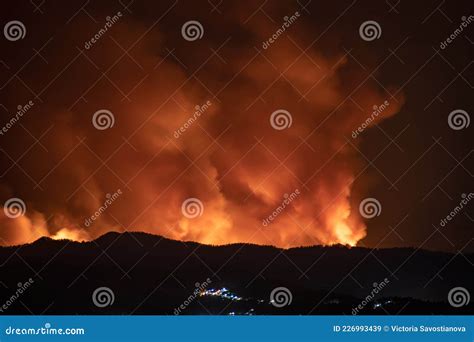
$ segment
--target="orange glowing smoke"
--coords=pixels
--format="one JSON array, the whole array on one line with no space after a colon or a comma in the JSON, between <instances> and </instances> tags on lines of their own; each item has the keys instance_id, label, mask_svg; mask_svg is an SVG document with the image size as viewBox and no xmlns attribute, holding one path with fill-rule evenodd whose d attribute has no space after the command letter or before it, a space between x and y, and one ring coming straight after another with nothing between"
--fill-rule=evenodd
<instances>
[{"instance_id":1,"label":"orange glowing smoke","mask_svg":"<svg viewBox=\"0 0 474 342\"><path fill-rule=\"evenodd\" d=\"M276 29L266 18L244 21L241 7L237 8L223 19L213 15L215 28L235 25L234 30L243 30L248 40L228 39L224 29L213 33L208 31L199 42L190 43L178 35L173 38L174 53L186 68L166 54L166 36L157 24L130 52L143 69L122 61L110 74L114 87L105 80L83 95L88 101L76 100L98 79L97 70L86 60L69 65L66 76L53 83L60 96L51 89L44 95L44 105L37 104L21 122L38 136L53 122L54 126L42 140L49 150L34 149L22 162L22 166L42 187L35 187L21 174L7 173L0 190L2 200L17 196L27 203L26 215L15 219L1 216L1 244L25 243L44 235L59 239L90 240L110 231L145 231L175 239L214 244L245 242L285 247L341 243L353 246L366 235L365 226L359 215L352 191L360 167L358 153L354 149L365 136L362 132L355 140L350 133L370 117L374 107L387 101L386 92L368 77L369 71L363 70L342 51L324 50L319 43L303 53L294 45L307 46L315 37L303 15L291 26L293 41L284 35L264 51L259 47ZM123 53L112 40L102 37L99 43L85 53L105 70ZM126 16L107 33L125 47L130 46L146 29ZM63 39L85 42L97 29L89 19L78 16L74 23L66 27ZM13 155L19 155L32 144L24 130L14 126L3 148ZM114 126L105 130L97 130L91 122L94 113L104 108L114 114ZM202 204L202 212L192 219L183 215L182 203L189 198L197 198ZM272 113L278 110L288 111L292 123L283 129L275 129L270 122ZM55 44L59 37L47 47L58 56L77 55L76 45ZM389 107L370 122L371 126L398 112L399 104L391 100ZM35 89L40 89L47 81L25 80ZM123 194L106 206L108 198L120 188ZM284 205L286 197L297 189L301 193L289 203ZM114 86L126 89L130 94L126 101ZM218 48L224 62L216 57L207 58ZM74 80L74 86L62 85L69 80ZM271 215L271 222L262 224Z\"/></svg>"}]
</instances>

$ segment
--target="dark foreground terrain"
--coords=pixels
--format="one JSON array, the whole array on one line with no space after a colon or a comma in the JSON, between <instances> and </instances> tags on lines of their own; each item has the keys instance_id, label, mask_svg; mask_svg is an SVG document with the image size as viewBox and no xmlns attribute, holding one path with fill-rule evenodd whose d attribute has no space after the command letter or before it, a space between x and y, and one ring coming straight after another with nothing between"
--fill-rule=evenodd
<instances>
[{"instance_id":1,"label":"dark foreground terrain","mask_svg":"<svg viewBox=\"0 0 474 342\"><path fill-rule=\"evenodd\" d=\"M189 242L181 242L143 233L109 233L92 242L80 243L63 240L59 241L43 238L29 245L0 248L0 309L1 314L267 314L474 314L473 303L457 308L448 303L448 292L455 287L463 287L474 295L473 254L452 254L405 248L387 249L346 248L341 246L296 248L285 250L272 247L241 244L216 247ZM270 302L271 292L280 286L288 290L277 299L288 305L277 307ZM93 292L102 286L111 289L104 297L93 300ZM31 278L33 282L26 289L25 284Z\"/></svg>"}]
</instances>

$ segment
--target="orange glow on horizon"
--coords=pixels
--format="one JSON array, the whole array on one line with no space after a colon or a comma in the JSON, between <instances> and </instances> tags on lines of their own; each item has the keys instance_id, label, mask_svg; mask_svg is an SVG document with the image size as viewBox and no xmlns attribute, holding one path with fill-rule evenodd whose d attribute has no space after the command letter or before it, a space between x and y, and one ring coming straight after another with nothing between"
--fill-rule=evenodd
<instances>
[{"instance_id":1,"label":"orange glow on horizon","mask_svg":"<svg viewBox=\"0 0 474 342\"><path fill-rule=\"evenodd\" d=\"M71 230L67 228L63 228L54 234L48 237L52 238L50 239L59 240L69 240L78 242L82 242L87 241L89 240L86 233L80 230Z\"/></svg>"}]
</instances>

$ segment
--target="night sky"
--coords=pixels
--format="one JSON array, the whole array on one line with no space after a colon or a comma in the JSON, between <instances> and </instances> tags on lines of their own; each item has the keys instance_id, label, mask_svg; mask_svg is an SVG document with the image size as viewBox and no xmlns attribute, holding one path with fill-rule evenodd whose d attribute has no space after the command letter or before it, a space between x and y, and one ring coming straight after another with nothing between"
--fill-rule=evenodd
<instances>
[{"instance_id":1,"label":"night sky","mask_svg":"<svg viewBox=\"0 0 474 342\"><path fill-rule=\"evenodd\" d=\"M90 2L57 0L44 2L17 1L2 5L1 25L5 28L0 39L0 200L5 209L0 212L0 245L29 243L43 236L90 241L109 231L143 231L175 239L212 244L243 242L288 247L338 243L378 248L411 246L427 249L468 252L474 250L473 173L472 113L474 20L471 1L442 2L438 1L331 1L172 1ZM11 21L21 22L19 36L5 29Z\"/></svg>"}]
</instances>

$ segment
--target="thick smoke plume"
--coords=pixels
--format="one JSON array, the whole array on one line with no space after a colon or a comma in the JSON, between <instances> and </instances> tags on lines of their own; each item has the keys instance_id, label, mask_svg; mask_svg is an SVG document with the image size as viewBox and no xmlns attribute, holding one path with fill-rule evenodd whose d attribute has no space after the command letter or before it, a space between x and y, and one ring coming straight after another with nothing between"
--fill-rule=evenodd
<instances>
[{"instance_id":1,"label":"thick smoke plume","mask_svg":"<svg viewBox=\"0 0 474 342\"><path fill-rule=\"evenodd\" d=\"M341 47L335 48L338 35L332 31L310 47L311 43L324 28L316 26L297 7L291 13L270 5L265 9L274 18L275 24L260 13L249 19L248 9L237 7L221 16L204 17L177 6L162 20L155 24L158 14L151 19L147 8L135 9L132 14L122 9L120 18L91 45L90 40L106 24L105 15L114 16L103 8L90 8L98 24L82 13L73 19L43 51L48 64L38 60L31 64L31 70L22 77L40 96L32 99L34 106L1 137L3 174L0 191L2 201L18 196L26 203L24 216L12 219L1 212L1 243L5 245L30 242L43 235L80 240L94 238L108 231L144 231L176 239L215 244L246 242L284 247L341 243L354 245L366 235L364 222L358 211L359 198L350 192L360 166L361 156L355 149L364 137L365 130L398 112L399 103L387 98L386 92ZM27 102L33 97L17 82L11 82L6 89L8 109ZM191 41L182 38L181 26L197 17L204 28L202 39ZM31 46L38 46L53 31L46 29L40 34L30 30L23 50L14 53L28 56ZM269 45L268 40L283 26L287 30ZM193 209L182 205L187 199L195 199ZM10 112L1 116L5 124L15 113ZM101 111L102 121L93 120L95 112ZM164 13L169 6L154 9L154 13ZM12 165L30 147L17 166ZM385 109L376 115L374 105ZM27 131L41 139L36 143ZM353 132L363 126L354 139Z\"/></svg>"}]
</instances>

